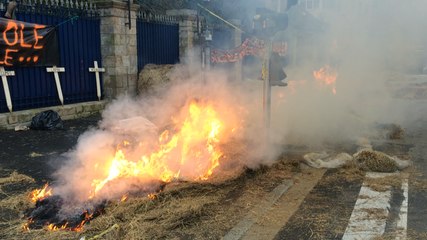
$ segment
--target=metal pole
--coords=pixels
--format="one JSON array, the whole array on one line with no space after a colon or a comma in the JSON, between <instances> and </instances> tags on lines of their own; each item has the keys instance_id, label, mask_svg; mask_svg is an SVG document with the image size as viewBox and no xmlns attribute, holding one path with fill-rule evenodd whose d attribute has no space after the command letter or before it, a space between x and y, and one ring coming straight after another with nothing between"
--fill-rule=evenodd
<instances>
[{"instance_id":1,"label":"metal pole","mask_svg":"<svg viewBox=\"0 0 427 240\"><path fill-rule=\"evenodd\" d=\"M271 95L270 72L270 59L272 48L272 40L267 41L267 47L265 57L264 59L262 73L264 82L263 91L263 106L264 120L264 124L267 130L270 128L271 108Z\"/></svg>"},{"instance_id":2,"label":"metal pole","mask_svg":"<svg viewBox=\"0 0 427 240\"><path fill-rule=\"evenodd\" d=\"M208 72L211 68L211 49L209 43L210 42L208 42L205 48L205 58L206 70L208 70Z\"/></svg>"}]
</instances>

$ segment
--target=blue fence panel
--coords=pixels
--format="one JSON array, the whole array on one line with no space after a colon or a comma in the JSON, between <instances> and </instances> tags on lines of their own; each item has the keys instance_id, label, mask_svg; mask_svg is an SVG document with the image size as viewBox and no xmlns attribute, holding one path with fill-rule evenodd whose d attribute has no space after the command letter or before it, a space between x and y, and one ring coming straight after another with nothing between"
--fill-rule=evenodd
<instances>
[{"instance_id":1,"label":"blue fence panel","mask_svg":"<svg viewBox=\"0 0 427 240\"><path fill-rule=\"evenodd\" d=\"M65 73L59 73L64 97L64 104L68 104L89 101L97 100L95 74L88 71L88 67L93 67L93 62L97 60L100 66L101 64L100 19L95 12L89 13L86 11L57 6L50 6L39 5L35 6L20 6L17 13L17 20L48 25L53 25L57 26L57 31L60 55L60 66L65 68ZM46 67L20 67L16 68L6 68L6 70L15 70L15 77L8 77L8 80L14 111L28 109L58 105L60 104L53 73L46 73ZM0 89L0 112L7 112L8 110L4 94L3 86L1 84ZM79 16L74 20L69 20L74 16ZM5 12L0 12L3 16Z\"/></svg>"},{"instance_id":2,"label":"blue fence panel","mask_svg":"<svg viewBox=\"0 0 427 240\"><path fill-rule=\"evenodd\" d=\"M212 36L212 48L217 49L225 50L234 49L235 47L233 36L233 30L229 29L221 28L215 28L217 29L213 29Z\"/></svg>"},{"instance_id":3,"label":"blue fence panel","mask_svg":"<svg viewBox=\"0 0 427 240\"><path fill-rule=\"evenodd\" d=\"M138 71L142 70L145 65L150 63L155 64L174 64L179 62L179 24L174 20L168 17L149 17L144 15L139 17L137 23L137 44L138 66Z\"/></svg>"}]
</instances>

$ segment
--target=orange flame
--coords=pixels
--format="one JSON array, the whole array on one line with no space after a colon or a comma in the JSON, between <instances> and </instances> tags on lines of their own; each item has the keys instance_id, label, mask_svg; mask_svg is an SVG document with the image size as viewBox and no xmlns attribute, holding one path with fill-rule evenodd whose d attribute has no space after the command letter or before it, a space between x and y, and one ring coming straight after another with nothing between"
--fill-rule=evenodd
<instances>
[{"instance_id":1,"label":"orange flame","mask_svg":"<svg viewBox=\"0 0 427 240\"><path fill-rule=\"evenodd\" d=\"M157 195L155 194L148 194L147 197L151 200L155 200L157 197Z\"/></svg>"},{"instance_id":2,"label":"orange flame","mask_svg":"<svg viewBox=\"0 0 427 240\"><path fill-rule=\"evenodd\" d=\"M180 116L173 118L174 126L171 131L166 130L159 135L156 149L152 152L141 156L139 160L128 160L124 149L117 149L114 157L107 166L105 179L95 179L92 183L93 190L91 192L89 198L93 198L108 183L116 179L135 177L144 180L159 180L165 182L170 182L175 179L183 177L189 180L206 180L213 174L215 169L220 165L220 159L224 153L219 149L219 145L226 131L231 133L233 128L225 126L226 121L220 118L218 113L215 110L213 104L194 101L187 105L184 109Z\"/></svg>"},{"instance_id":3,"label":"orange flame","mask_svg":"<svg viewBox=\"0 0 427 240\"><path fill-rule=\"evenodd\" d=\"M46 183L42 189L37 189L33 190L30 194L30 197L33 202L38 202L36 201L42 200L52 195L52 188L47 184Z\"/></svg>"},{"instance_id":4,"label":"orange flame","mask_svg":"<svg viewBox=\"0 0 427 240\"><path fill-rule=\"evenodd\" d=\"M322 84L324 85L331 86L333 94L336 94L336 82L338 75L338 73L328 65L326 65L326 66L319 69L318 71L314 71L313 74L313 75L315 78L317 80Z\"/></svg>"},{"instance_id":5,"label":"orange flame","mask_svg":"<svg viewBox=\"0 0 427 240\"><path fill-rule=\"evenodd\" d=\"M60 226L57 226L53 224L50 224L46 226L47 230L51 231L55 231L67 229L67 227L68 223L66 223Z\"/></svg>"},{"instance_id":6,"label":"orange flame","mask_svg":"<svg viewBox=\"0 0 427 240\"><path fill-rule=\"evenodd\" d=\"M30 229L30 225L35 221L31 218L30 217L27 221L22 227L24 231L29 231Z\"/></svg>"},{"instance_id":7,"label":"orange flame","mask_svg":"<svg viewBox=\"0 0 427 240\"><path fill-rule=\"evenodd\" d=\"M122 196L120 201L123 202L127 201L128 197L128 194L126 194Z\"/></svg>"},{"instance_id":8,"label":"orange flame","mask_svg":"<svg viewBox=\"0 0 427 240\"><path fill-rule=\"evenodd\" d=\"M170 182L178 178L183 178L187 180L207 180L220 165L220 160L224 155L220 148L220 143L224 143L230 135L238 130L237 117L226 113L227 119L220 118L212 103L193 101L186 105L178 116L173 117L173 126L159 134L157 141L149 152L145 148L136 160L134 154L127 157L126 152L145 145L125 140L118 146L114 155L107 164L96 164L96 169L102 169L105 177L92 180L92 191L88 194L89 199L93 198L110 182L118 179L133 178L149 181L156 180L166 182ZM83 226L94 217L86 210L83 214L84 218L76 227L68 226L68 222L63 225L51 224L45 225L46 230L55 231L64 229L79 232L83 230ZM33 202L52 196L52 188L47 184L41 189L37 189L30 193L30 197ZM33 220L29 219L23 226L23 229L29 231ZM154 193L146 195L148 199L155 200L157 195ZM124 194L119 201L123 202L128 199L128 194Z\"/></svg>"}]
</instances>

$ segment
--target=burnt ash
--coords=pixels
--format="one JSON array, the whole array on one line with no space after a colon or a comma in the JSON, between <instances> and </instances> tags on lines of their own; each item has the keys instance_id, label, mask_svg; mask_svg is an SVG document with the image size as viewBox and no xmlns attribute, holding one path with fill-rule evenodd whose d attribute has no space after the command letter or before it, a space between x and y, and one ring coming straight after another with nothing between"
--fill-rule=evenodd
<instances>
[{"instance_id":1,"label":"burnt ash","mask_svg":"<svg viewBox=\"0 0 427 240\"><path fill-rule=\"evenodd\" d=\"M83 225L89 222L95 218L105 213L106 201L102 201L99 203L92 203L90 202L84 205L87 206L92 206L87 208L82 208L79 212L75 213L64 214L61 210L67 207L66 202L61 196L54 195L44 199L37 201L35 207L27 210L24 214L28 221L28 229L40 229L45 227L51 224L55 227L70 230L76 230L80 229Z\"/></svg>"}]
</instances>

